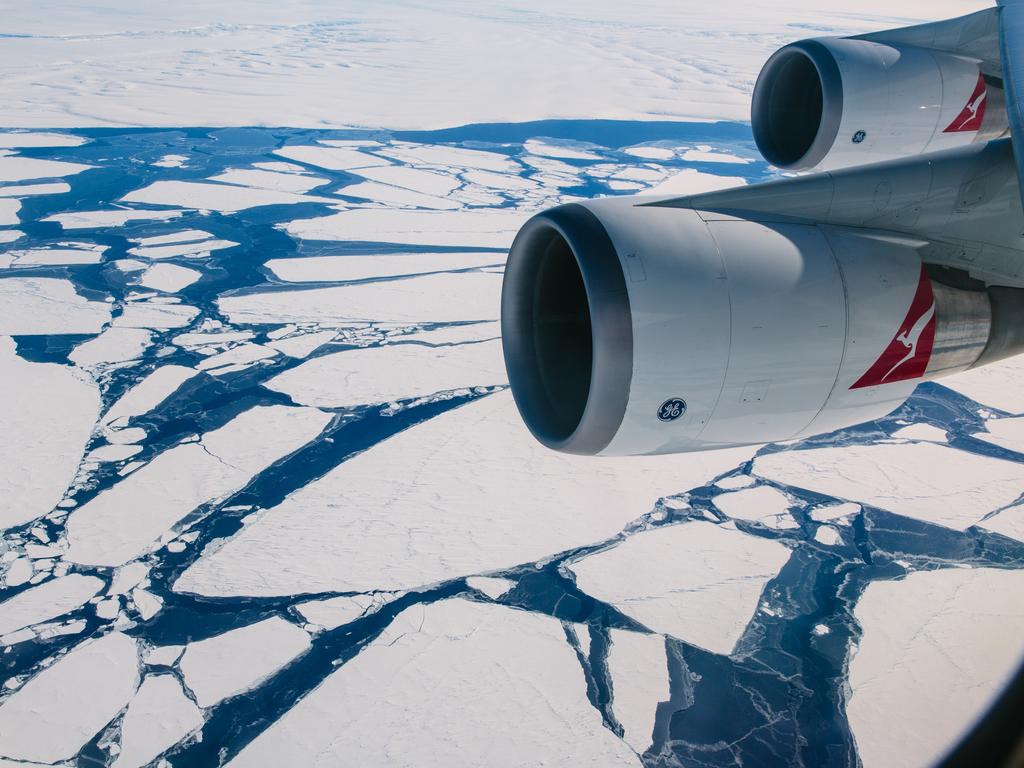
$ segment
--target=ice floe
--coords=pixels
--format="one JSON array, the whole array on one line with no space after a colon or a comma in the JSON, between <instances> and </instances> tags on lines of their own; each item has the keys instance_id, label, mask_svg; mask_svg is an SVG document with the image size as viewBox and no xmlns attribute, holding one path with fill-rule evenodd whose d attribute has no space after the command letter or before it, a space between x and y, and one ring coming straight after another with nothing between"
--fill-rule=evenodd
<instances>
[{"instance_id":1,"label":"ice floe","mask_svg":"<svg viewBox=\"0 0 1024 768\"><path fill-rule=\"evenodd\" d=\"M287 232L294 237L307 240L341 240L436 246L507 248L527 216L514 210L416 211L411 210L355 209L341 211L332 215L292 221L286 227Z\"/></svg>"},{"instance_id":2,"label":"ice floe","mask_svg":"<svg viewBox=\"0 0 1024 768\"><path fill-rule=\"evenodd\" d=\"M206 639L188 644L179 665L186 684L192 691L199 706L209 707L226 698L244 692L310 648L310 639L308 633L280 617L272 617L265 620Z\"/></svg>"},{"instance_id":3,"label":"ice floe","mask_svg":"<svg viewBox=\"0 0 1024 768\"><path fill-rule=\"evenodd\" d=\"M401 593L378 592L374 593L337 597L299 603L294 609L307 621L326 630L331 630L377 612L385 605L395 599Z\"/></svg>"},{"instance_id":4,"label":"ice floe","mask_svg":"<svg viewBox=\"0 0 1024 768\"><path fill-rule=\"evenodd\" d=\"M142 203L217 211L223 213L235 212L260 206L305 203L337 203L333 199L296 194L278 190L199 182L177 181L158 181L146 187L129 193L122 198L123 202Z\"/></svg>"},{"instance_id":5,"label":"ice floe","mask_svg":"<svg viewBox=\"0 0 1024 768\"><path fill-rule=\"evenodd\" d=\"M607 662L612 684L612 709L624 732L623 738L636 752L642 754L651 745L657 704L670 698L667 658L665 652L665 639L660 635L639 633L613 629L609 632L611 641Z\"/></svg>"},{"instance_id":6,"label":"ice floe","mask_svg":"<svg viewBox=\"0 0 1024 768\"><path fill-rule=\"evenodd\" d=\"M920 423L909 425L893 432L892 437L897 439L914 440L919 440L942 443L947 442L946 431L929 424Z\"/></svg>"},{"instance_id":7,"label":"ice floe","mask_svg":"<svg viewBox=\"0 0 1024 768\"><path fill-rule=\"evenodd\" d=\"M978 433L972 436L976 438L1013 451L1024 453L1024 418L1005 418L1001 419L990 419L985 422L986 432Z\"/></svg>"},{"instance_id":8,"label":"ice floe","mask_svg":"<svg viewBox=\"0 0 1024 768\"><path fill-rule=\"evenodd\" d=\"M17 356L13 340L0 336L0 430L5 437L0 443L0 529L23 524L52 510L74 477L100 408L100 398L96 385L87 377L66 366L56 364L28 362Z\"/></svg>"},{"instance_id":9,"label":"ice floe","mask_svg":"<svg viewBox=\"0 0 1024 768\"><path fill-rule=\"evenodd\" d=\"M656 632L667 634L717 653L730 654L756 610L764 585L775 577L789 559L790 549L776 541L749 535L709 522L696 521L683 524L655 528L633 535L615 547L583 558L569 566L581 590L612 605Z\"/></svg>"},{"instance_id":10,"label":"ice floe","mask_svg":"<svg viewBox=\"0 0 1024 768\"><path fill-rule=\"evenodd\" d=\"M149 267L145 270L139 280L139 284L145 287L164 292L174 293L187 287L201 278L202 273L196 270L173 264L160 263Z\"/></svg>"},{"instance_id":11,"label":"ice floe","mask_svg":"<svg viewBox=\"0 0 1024 768\"><path fill-rule=\"evenodd\" d=\"M1015 505L999 512L995 515L986 518L978 524L981 528L1024 542L1024 505Z\"/></svg>"},{"instance_id":12,"label":"ice floe","mask_svg":"<svg viewBox=\"0 0 1024 768\"><path fill-rule=\"evenodd\" d=\"M854 445L837 448L786 451L758 457L754 463L754 473L772 480L839 498L868 504L934 524L962 530L973 525L986 514L1016 500L1024 483L1024 465L961 451L945 446L922 442L906 444Z\"/></svg>"},{"instance_id":13,"label":"ice floe","mask_svg":"<svg viewBox=\"0 0 1024 768\"><path fill-rule=\"evenodd\" d=\"M40 179L56 178L78 174L93 167L89 165L24 157L13 155L0 155L0 182L13 182Z\"/></svg>"},{"instance_id":14,"label":"ice floe","mask_svg":"<svg viewBox=\"0 0 1024 768\"><path fill-rule=\"evenodd\" d=\"M67 357L75 364L86 368L137 359L152 342L152 334L148 330L137 328L110 327L98 336L77 346Z\"/></svg>"},{"instance_id":15,"label":"ice floe","mask_svg":"<svg viewBox=\"0 0 1024 768\"><path fill-rule=\"evenodd\" d=\"M305 333L273 340L267 342L266 346L290 357L300 359L307 357L313 352L334 339L337 334L333 331L321 331L310 333Z\"/></svg>"},{"instance_id":16,"label":"ice floe","mask_svg":"<svg viewBox=\"0 0 1024 768\"><path fill-rule=\"evenodd\" d=\"M573 650L567 643L560 623L550 618L496 605L454 599L407 609L377 638L250 743L229 763L230 767L305 765L323 767L349 765L416 765L428 754L431 762L453 768L461 766L566 765L640 766L637 755L604 726L597 710L587 701L586 684Z\"/></svg>"},{"instance_id":17,"label":"ice floe","mask_svg":"<svg viewBox=\"0 0 1024 768\"><path fill-rule=\"evenodd\" d=\"M78 211L56 214L43 219L44 222L57 222L66 230L112 227L119 227L134 221L163 221L177 218L183 215L184 211L178 210L154 210L115 209L111 210Z\"/></svg>"},{"instance_id":18,"label":"ice floe","mask_svg":"<svg viewBox=\"0 0 1024 768\"><path fill-rule=\"evenodd\" d=\"M302 194L325 184L329 183L329 179L308 175L292 173L280 173L268 170L248 169L232 169L209 179L215 182L298 194Z\"/></svg>"},{"instance_id":19,"label":"ice floe","mask_svg":"<svg viewBox=\"0 0 1024 768\"><path fill-rule=\"evenodd\" d=\"M218 354L208 357L200 362L197 367L200 371L206 371L213 375L217 375L227 372L234 372L259 361L277 356L278 352L274 349L257 344L245 343Z\"/></svg>"},{"instance_id":20,"label":"ice floe","mask_svg":"<svg viewBox=\"0 0 1024 768\"><path fill-rule=\"evenodd\" d=\"M215 552L208 552L179 578L175 590L212 595L282 595L329 591L361 592L400 589L515 566L616 535L626 524L648 512L659 497L698 486L750 457L752 448L695 454L683 463L672 457L594 460L555 453L539 445L522 424L509 393L492 395L402 432L348 460L261 515Z\"/></svg>"},{"instance_id":21,"label":"ice floe","mask_svg":"<svg viewBox=\"0 0 1024 768\"><path fill-rule=\"evenodd\" d=\"M1018 356L990 365L950 376L941 380L941 385L961 394L981 404L1015 414L1024 414L1024 387L1020 387L1019 383L1024 375L1024 358Z\"/></svg>"},{"instance_id":22,"label":"ice floe","mask_svg":"<svg viewBox=\"0 0 1024 768\"><path fill-rule=\"evenodd\" d=\"M746 179L742 177L730 177L707 173L692 169L684 169L646 190L645 194L658 195L689 195L746 185Z\"/></svg>"},{"instance_id":23,"label":"ice floe","mask_svg":"<svg viewBox=\"0 0 1024 768\"><path fill-rule=\"evenodd\" d=\"M74 147L87 143L87 138L65 133L39 132L2 132L0 136L0 148L52 147Z\"/></svg>"},{"instance_id":24,"label":"ice floe","mask_svg":"<svg viewBox=\"0 0 1024 768\"><path fill-rule=\"evenodd\" d=\"M0 278L0 334L8 335L61 334L94 334L99 332L110 319L111 313L109 303L92 301L78 294L70 281L57 278L27 277Z\"/></svg>"},{"instance_id":25,"label":"ice floe","mask_svg":"<svg viewBox=\"0 0 1024 768\"><path fill-rule=\"evenodd\" d=\"M474 576L466 579L467 586L486 595L495 600L499 599L515 586L515 582L508 579L492 577Z\"/></svg>"},{"instance_id":26,"label":"ice floe","mask_svg":"<svg viewBox=\"0 0 1024 768\"><path fill-rule=\"evenodd\" d=\"M185 305L158 304L152 301L133 301L125 303L121 314L113 320L114 327L146 328L167 330L189 325L200 312L197 308Z\"/></svg>"},{"instance_id":27,"label":"ice floe","mask_svg":"<svg viewBox=\"0 0 1024 768\"><path fill-rule=\"evenodd\" d=\"M67 535L70 546L67 558L73 562L113 566L122 564L147 550L153 542L195 508L239 489L253 476L275 461L299 448L318 434L331 417L319 410L278 406L260 406L246 411L219 429L205 434L200 442L179 445L159 455L148 464L72 512L67 523Z\"/></svg>"},{"instance_id":28,"label":"ice floe","mask_svg":"<svg viewBox=\"0 0 1024 768\"><path fill-rule=\"evenodd\" d=\"M113 768L139 768L149 763L167 749L201 726L203 722L201 711L184 693L178 680L169 674L147 676L129 705L121 725L120 751L112 764Z\"/></svg>"},{"instance_id":29,"label":"ice floe","mask_svg":"<svg viewBox=\"0 0 1024 768\"><path fill-rule=\"evenodd\" d=\"M11 759L50 763L70 759L126 705L134 694L139 681L136 640L116 632L100 638L86 641L27 682L0 705L0 754Z\"/></svg>"},{"instance_id":30,"label":"ice floe","mask_svg":"<svg viewBox=\"0 0 1024 768\"><path fill-rule=\"evenodd\" d=\"M318 288L255 292L224 296L217 301L219 309L235 324L316 323L331 327L343 326L358 322L373 322L414 324L490 320L499 318L501 276L481 273L435 274L378 282Z\"/></svg>"},{"instance_id":31,"label":"ice floe","mask_svg":"<svg viewBox=\"0 0 1024 768\"><path fill-rule=\"evenodd\" d=\"M389 277L409 276L435 272L462 270L503 264L505 260L504 254L491 252L457 253L422 253L312 257L271 260L264 265L278 278L290 282L303 282L350 281Z\"/></svg>"},{"instance_id":32,"label":"ice floe","mask_svg":"<svg viewBox=\"0 0 1024 768\"><path fill-rule=\"evenodd\" d=\"M716 496L713 501L714 505L726 515L734 519L754 521L771 528L785 529L799 526L789 513L791 502L780 490L766 486L761 486L737 491Z\"/></svg>"},{"instance_id":33,"label":"ice floe","mask_svg":"<svg viewBox=\"0 0 1024 768\"><path fill-rule=\"evenodd\" d=\"M348 350L318 357L280 374L264 383L268 388L288 394L298 404L322 407L350 407L356 405L389 402L393 400L420 397L438 392L476 386L504 385L507 381L500 340L445 347L429 347L418 344L389 344L385 346Z\"/></svg>"},{"instance_id":34,"label":"ice floe","mask_svg":"<svg viewBox=\"0 0 1024 768\"><path fill-rule=\"evenodd\" d=\"M14 596L0 603L0 636L46 621L62 616L83 606L106 585L100 578L77 574L72 574L57 578L21 592Z\"/></svg>"},{"instance_id":35,"label":"ice floe","mask_svg":"<svg viewBox=\"0 0 1024 768\"><path fill-rule=\"evenodd\" d=\"M908 767L932 765L955 745L1004 686L1021 661L1020 637L1024 634L1024 602L1006 598L1024 591L1024 571L955 568L913 573L901 580L870 582L854 609L863 634L850 662L849 683L851 694L846 709L864 767L899 765Z\"/></svg>"},{"instance_id":36,"label":"ice floe","mask_svg":"<svg viewBox=\"0 0 1024 768\"><path fill-rule=\"evenodd\" d=\"M390 160L357 149L320 146L288 146L275 151L275 154L299 162L329 170L346 171L390 164Z\"/></svg>"}]
</instances>

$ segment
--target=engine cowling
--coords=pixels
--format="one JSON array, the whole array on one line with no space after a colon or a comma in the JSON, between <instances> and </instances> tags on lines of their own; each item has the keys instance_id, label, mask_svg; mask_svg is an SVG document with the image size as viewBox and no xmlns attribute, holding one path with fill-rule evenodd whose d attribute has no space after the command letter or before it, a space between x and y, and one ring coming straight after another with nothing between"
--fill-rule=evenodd
<instances>
[{"instance_id":1,"label":"engine cowling","mask_svg":"<svg viewBox=\"0 0 1024 768\"><path fill-rule=\"evenodd\" d=\"M754 89L751 116L755 140L766 161L787 170L831 169L948 149L982 139L993 138L1006 130L1007 122L1001 86L984 78L977 60L908 45L896 45L855 38L821 38L797 42L778 50L763 67Z\"/></svg>"},{"instance_id":2,"label":"engine cowling","mask_svg":"<svg viewBox=\"0 0 1024 768\"><path fill-rule=\"evenodd\" d=\"M923 378L959 371L976 364L991 340L992 308L990 294L938 285L926 274L914 242L890 234L809 224L762 222L696 211L643 206L643 198L613 198L563 205L535 216L520 231L510 251L502 294L502 333L510 384L520 411L531 432L549 448L586 455L627 455L683 452L791 439L829 431L881 417L901 404Z\"/></svg>"}]
</instances>

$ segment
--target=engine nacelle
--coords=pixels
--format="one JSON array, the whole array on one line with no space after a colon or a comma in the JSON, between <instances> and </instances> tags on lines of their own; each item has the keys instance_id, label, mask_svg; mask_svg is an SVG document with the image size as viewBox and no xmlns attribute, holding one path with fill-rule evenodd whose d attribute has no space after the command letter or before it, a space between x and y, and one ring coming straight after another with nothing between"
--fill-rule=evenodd
<instances>
[{"instance_id":1,"label":"engine nacelle","mask_svg":"<svg viewBox=\"0 0 1024 768\"><path fill-rule=\"evenodd\" d=\"M1019 342L992 345L993 298L985 291L956 290L930 280L915 247L921 244L884 233L797 223L767 223L678 208L646 207L636 198L613 198L564 205L535 216L520 231L508 257L502 299L502 333L510 384L520 411L531 432L549 448L577 454L627 455L681 452L793 439L879 418L900 405L922 379L965 369L978 362L987 347L998 357L1019 350ZM1016 329L1020 316L1015 309L1007 324Z\"/></svg>"},{"instance_id":2,"label":"engine nacelle","mask_svg":"<svg viewBox=\"0 0 1024 768\"><path fill-rule=\"evenodd\" d=\"M915 46L902 46L852 38L822 38L797 42L780 49L765 64L756 83L752 103L752 124L755 140L766 161L788 170L829 169L897 158L946 149L997 136L1008 128L1000 84L987 81L975 60Z\"/></svg>"}]
</instances>

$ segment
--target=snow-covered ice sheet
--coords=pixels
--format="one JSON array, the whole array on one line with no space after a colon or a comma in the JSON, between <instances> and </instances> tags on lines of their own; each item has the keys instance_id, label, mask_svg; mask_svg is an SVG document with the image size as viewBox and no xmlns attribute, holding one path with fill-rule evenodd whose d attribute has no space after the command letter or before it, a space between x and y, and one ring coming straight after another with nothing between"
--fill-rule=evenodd
<instances>
[{"instance_id":1,"label":"snow-covered ice sheet","mask_svg":"<svg viewBox=\"0 0 1024 768\"><path fill-rule=\"evenodd\" d=\"M380 282L318 288L246 293L222 297L218 302L220 309L234 324L252 324L316 323L332 327L343 326L358 322L375 322L412 324L494 320L500 315L501 276L481 273L459 273L455 274L435 274Z\"/></svg>"},{"instance_id":2,"label":"snow-covered ice sheet","mask_svg":"<svg viewBox=\"0 0 1024 768\"><path fill-rule=\"evenodd\" d=\"M343 351L318 357L282 373L266 382L267 388L285 393L298 404L329 408L388 402L468 387L504 385L507 381L501 343L497 340L446 347L432 347L411 343L394 343L383 346Z\"/></svg>"},{"instance_id":3,"label":"snow-covered ice sheet","mask_svg":"<svg viewBox=\"0 0 1024 768\"><path fill-rule=\"evenodd\" d=\"M159 455L148 464L75 510L70 516L67 526L70 548L67 556L72 562L114 566L124 563L143 552L160 536L198 506L226 495L240 488L256 473L313 439L329 421L330 416L320 411L279 406L250 408L220 429L206 434L200 442L179 445Z\"/></svg>"},{"instance_id":4,"label":"snow-covered ice sheet","mask_svg":"<svg viewBox=\"0 0 1024 768\"><path fill-rule=\"evenodd\" d=\"M195 695L197 703L202 707L209 707L227 697L236 695L250 688L309 648L310 642L308 633L280 617L272 617L263 621L188 645L179 663L185 682Z\"/></svg>"},{"instance_id":5,"label":"snow-covered ice sheet","mask_svg":"<svg viewBox=\"0 0 1024 768\"><path fill-rule=\"evenodd\" d=\"M961 373L942 379L941 385L985 405L1015 414L1024 414L1024 389L1018 385L1024 375L1024 358L1014 357L997 363Z\"/></svg>"},{"instance_id":6,"label":"snow-covered ice sheet","mask_svg":"<svg viewBox=\"0 0 1024 768\"><path fill-rule=\"evenodd\" d=\"M653 630L718 653L730 654L756 610L763 587L777 575L790 557L790 550L780 542L744 534L735 529L708 522L695 521L683 524L656 528L634 535L615 547L583 558L570 566L581 590L610 604Z\"/></svg>"},{"instance_id":7,"label":"snow-covered ice sheet","mask_svg":"<svg viewBox=\"0 0 1024 768\"><path fill-rule=\"evenodd\" d=\"M962 530L975 524L986 514L1016 500L1024 486L1024 465L929 443L913 443L786 451L761 456L754 462L754 471L763 477L854 502L862 502L904 515Z\"/></svg>"},{"instance_id":8,"label":"snow-covered ice sheet","mask_svg":"<svg viewBox=\"0 0 1024 768\"><path fill-rule=\"evenodd\" d=\"M0 430L4 437L0 444L0 528L7 528L25 523L52 510L73 478L99 412L100 400L96 385L87 377L61 365L28 362L16 355L14 340L0 336Z\"/></svg>"},{"instance_id":9,"label":"snow-covered ice sheet","mask_svg":"<svg viewBox=\"0 0 1024 768\"><path fill-rule=\"evenodd\" d=\"M16 691L0 705L0 754L8 758L51 763L71 758L128 703L135 692L139 677L136 640L115 631L98 639L85 641Z\"/></svg>"},{"instance_id":10,"label":"snow-covered ice sheet","mask_svg":"<svg viewBox=\"0 0 1024 768\"><path fill-rule=\"evenodd\" d=\"M432 763L451 767L466 766L568 765L639 766L636 754L603 725L599 713L588 703L584 676L557 620L495 605L454 599L406 610L361 653L338 670L250 744L228 764L234 768L291 764L321 767L351 765L416 765L428 754Z\"/></svg>"},{"instance_id":11,"label":"snow-covered ice sheet","mask_svg":"<svg viewBox=\"0 0 1024 768\"><path fill-rule=\"evenodd\" d=\"M1024 602L1006 599L1006 595L1020 595L1024 587L1024 573L1017 571L955 568L913 573L901 580L872 582L858 602L855 614L864 634L851 659L849 677L851 696L846 709L864 766L931 766L955 745L1022 661L1021 637L1024 632Z\"/></svg>"},{"instance_id":12,"label":"snow-covered ice sheet","mask_svg":"<svg viewBox=\"0 0 1024 768\"><path fill-rule=\"evenodd\" d=\"M681 463L675 457L594 461L551 452L539 445L522 424L509 392L487 397L399 434L354 457L259 516L219 550L205 555L179 578L175 590L211 595L282 595L326 591L360 591L403 589L466 575L506 568L614 536L629 522L647 513L660 496L693 488L750 457L752 451L744 448L696 455Z\"/></svg>"}]
</instances>

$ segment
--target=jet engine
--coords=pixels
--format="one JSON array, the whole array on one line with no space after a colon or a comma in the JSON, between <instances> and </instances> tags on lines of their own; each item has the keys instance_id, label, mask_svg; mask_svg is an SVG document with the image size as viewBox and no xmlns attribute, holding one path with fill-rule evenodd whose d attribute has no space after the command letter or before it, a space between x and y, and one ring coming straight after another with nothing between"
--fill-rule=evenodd
<instances>
[{"instance_id":1,"label":"jet engine","mask_svg":"<svg viewBox=\"0 0 1024 768\"><path fill-rule=\"evenodd\" d=\"M993 325L993 297L986 291L950 287L930 278L913 241L884 233L800 223L767 223L680 209L636 205L635 200L619 198L564 205L534 216L520 231L510 253L502 295L502 334L510 383L521 414L533 434L546 446L569 453L615 455L671 453L792 439L879 418L901 404L920 380L963 370L979 362L992 340L1007 335Z\"/></svg>"},{"instance_id":2,"label":"jet engine","mask_svg":"<svg viewBox=\"0 0 1024 768\"><path fill-rule=\"evenodd\" d=\"M754 138L766 161L786 170L828 169L884 160L952 148L1001 134L1008 127L1000 80L982 73L980 61L936 50L856 38L825 38L800 41L777 51L763 67L753 93L751 116Z\"/></svg>"},{"instance_id":3,"label":"jet engine","mask_svg":"<svg viewBox=\"0 0 1024 768\"><path fill-rule=\"evenodd\" d=\"M1020 184L1024 174L1024 64L1005 43L1020 36L999 26L1016 14L1003 8L942 22L853 38L809 40L784 47L767 62L753 95L753 134L766 159L783 168L830 167L834 170L679 198L617 197L565 204L536 215L517 234L507 261L502 296L502 339L510 385L522 418L537 439L554 450L587 455L631 455L681 452L796 439L879 419L900 405L921 381L976 367L1024 351L1024 231ZM1023 5L1016 25L1024 29Z\"/></svg>"}]
</instances>

